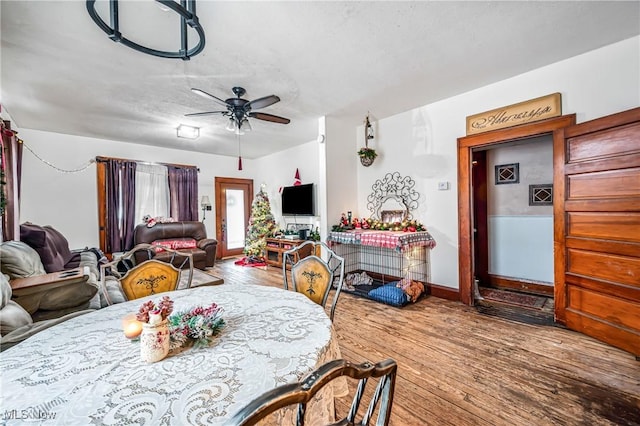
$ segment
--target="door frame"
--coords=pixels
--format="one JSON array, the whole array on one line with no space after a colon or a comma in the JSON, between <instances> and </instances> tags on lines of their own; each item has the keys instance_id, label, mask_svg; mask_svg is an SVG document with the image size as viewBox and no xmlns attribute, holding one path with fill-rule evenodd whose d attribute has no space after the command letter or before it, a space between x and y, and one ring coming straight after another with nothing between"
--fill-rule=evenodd
<instances>
[{"instance_id":1,"label":"door frame","mask_svg":"<svg viewBox=\"0 0 640 426\"><path fill-rule=\"evenodd\" d=\"M511 141L545 135L553 135L553 131L575 124L576 120L576 114L570 114L529 124L472 135L458 138L458 204L459 214L458 218L459 242L458 258L459 270L459 296L462 303L470 306L474 306L473 288L474 270L473 211L472 166L473 148L495 146ZM555 157L564 153L556 152L557 148L554 143L554 168L556 163ZM554 186L555 186L556 174L554 169Z\"/></svg>"},{"instance_id":2,"label":"door frame","mask_svg":"<svg viewBox=\"0 0 640 426\"><path fill-rule=\"evenodd\" d=\"M254 195L253 192L253 179L234 178L222 177L215 177L214 180L215 214L215 223L216 235L219 241L220 248L217 250L216 257L220 259L227 254L223 248L224 246L224 234L222 228L222 224L221 220L222 216L223 201L223 185L245 185L249 187L246 195L245 193L245 202L248 208L245 213L245 230L249 220L251 212L251 207Z\"/></svg>"}]
</instances>

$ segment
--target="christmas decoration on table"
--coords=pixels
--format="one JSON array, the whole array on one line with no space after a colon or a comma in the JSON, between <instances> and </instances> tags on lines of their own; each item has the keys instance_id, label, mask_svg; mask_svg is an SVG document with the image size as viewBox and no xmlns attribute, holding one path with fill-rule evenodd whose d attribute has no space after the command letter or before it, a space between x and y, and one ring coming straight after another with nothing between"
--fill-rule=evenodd
<instances>
[{"instance_id":1,"label":"christmas decoration on table","mask_svg":"<svg viewBox=\"0 0 640 426\"><path fill-rule=\"evenodd\" d=\"M137 320L144 323L151 323L151 321L157 322L165 320L170 315L173 310L173 301L168 296L164 296L157 304L151 300L143 303L136 316Z\"/></svg>"},{"instance_id":2,"label":"christmas decoration on table","mask_svg":"<svg viewBox=\"0 0 640 426\"><path fill-rule=\"evenodd\" d=\"M315 241L319 241L321 240L321 236L319 231L319 227L316 226L315 230L312 231L309 235L309 239Z\"/></svg>"},{"instance_id":3,"label":"christmas decoration on table","mask_svg":"<svg viewBox=\"0 0 640 426\"><path fill-rule=\"evenodd\" d=\"M247 257L260 259L263 260L263 251L266 246L266 238L271 237L277 228L277 224L271 211L269 199L263 185L253 200L245 244L244 253Z\"/></svg>"},{"instance_id":4,"label":"christmas decoration on table","mask_svg":"<svg viewBox=\"0 0 640 426\"><path fill-rule=\"evenodd\" d=\"M415 232L426 231L426 226L415 220L407 220L400 222L382 222L376 219L371 218L358 220L356 217L352 221L348 223L347 216L343 213L341 218L338 224L332 227L332 231L336 232L340 232L359 228L365 230L397 231L410 232Z\"/></svg>"},{"instance_id":5,"label":"christmas decoration on table","mask_svg":"<svg viewBox=\"0 0 640 426\"><path fill-rule=\"evenodd\" d=\"M191 343L196 347L205 347L210 345L214 336L218 334L224 326L225 322L222 316L223 309L215 303L213 303L207 307L198 306L187 311L175 313L168 318L172 343L179 346L185 346Z\"/></svg>"},{"instance_id":6,"label":"christmas decoration on table","mask_svg":"<svg viewBox=\"0 0 640 426\"><path fill-rule=\"evenodd\" d=\"M160 301L156 302L151 300L143 303L136 315L136 319L145 326L153 326L164 325L170 336L170 347L174 349L192 344L196 348L210 345L214 336L218 334L226 323L222 317L223 308L214 303L206 307L198 306L185 311L173 312L174 303L168 296L164 296Z\"/></svg>"}]
</instances>

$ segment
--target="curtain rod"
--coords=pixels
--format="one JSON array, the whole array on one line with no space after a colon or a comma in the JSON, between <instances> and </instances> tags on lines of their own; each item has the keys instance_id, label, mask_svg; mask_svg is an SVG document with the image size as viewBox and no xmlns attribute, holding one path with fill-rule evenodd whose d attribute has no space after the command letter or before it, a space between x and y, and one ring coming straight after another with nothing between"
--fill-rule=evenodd
<instances>
[{"instance_id":1,"label":"curtain rod","mask_svg":"<svg viewBox=\"0 0 640 426\"><path fill-rule=\"evenodd\" d=\"M200 172L200 170L197 166L171 163L151 162L135 160L120 158L112 157L96 156L96 162L106 162L110 160L129 161L144 165L158 165L175 167L186 168L193 168Z\"/></svg>"}]
</instances>

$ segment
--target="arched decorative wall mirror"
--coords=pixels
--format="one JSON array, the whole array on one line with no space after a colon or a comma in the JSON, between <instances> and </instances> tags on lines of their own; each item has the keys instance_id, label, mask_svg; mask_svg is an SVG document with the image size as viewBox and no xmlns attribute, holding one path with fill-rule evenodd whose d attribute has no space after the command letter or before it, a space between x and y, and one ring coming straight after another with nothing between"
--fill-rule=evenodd
<instances>
[{"instance_id":1,"label":"arched decorative wall mirror","mask_svg":"<svg viewBox=\"0 0 640 426\"><path fill-rule=\"evenodd\" d=\"M403 177L397 172L387 173L384 178L376 181L372 187L372 192L367 198L367 207L371 212L373 218L385 223L401 222L407 220L412 219L412 211L418 207L418 200L420 196L415 190L415 181L407 176Z\"/></svg>"}]
</instances>

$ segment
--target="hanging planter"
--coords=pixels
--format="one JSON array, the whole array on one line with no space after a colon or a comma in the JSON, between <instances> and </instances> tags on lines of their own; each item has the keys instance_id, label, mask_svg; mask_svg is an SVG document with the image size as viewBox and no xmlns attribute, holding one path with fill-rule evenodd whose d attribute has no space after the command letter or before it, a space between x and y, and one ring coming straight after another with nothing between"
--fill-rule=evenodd
<instances>
[{"instance_id":1,"label":"hanging planter","mask_svg":"<svg viewBox=\"0 0 640 426\"><path fill-rule=\"evenodd\" d=\"M376 151L372 148L364 147L359 150L358 153L362 165L366 167L372 165L377 155Z\"/></svg>"},{"instance_id":2,"label":"hanging planter","mask_svg":"<svg viewBox=\"0 0 640 426\"><path fill-rule=\"evenodd\" d=\"M368 167L373 164L374 161L377 156L378 155L374 149L368 147L368 141L374 138L373 132L373 128L369 120L369 114L367 114L364 125L365 133L365 147L361 148L358 152L362 166Z\"/></svg>"}]
</instances>

